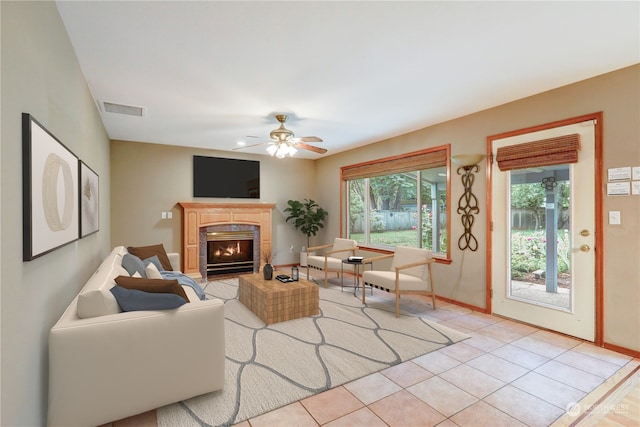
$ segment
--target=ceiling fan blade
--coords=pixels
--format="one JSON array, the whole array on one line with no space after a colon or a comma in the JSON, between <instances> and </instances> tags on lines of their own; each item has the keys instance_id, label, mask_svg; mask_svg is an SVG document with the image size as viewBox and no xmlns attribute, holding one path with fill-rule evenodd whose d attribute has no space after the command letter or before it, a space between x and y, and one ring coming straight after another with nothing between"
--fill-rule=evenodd
<instances>
[{"instance_id":1,"label":"ceiling fan blade","mask_svg":"<svg viewBox=\"0 0 640 427\"><path fill-rule=\"evenodd\" d=\"M297 142L296 144L295 142L295 147L298 148L308 150L316 153L323 154L327 152L327 149L322 148L306 144L301 142Z\"/></svg>"},{"instance_id":2,"label":"ceiling fan blade","mask_svg":"<svg viewBox=\"0 0 640 427\"><path fill-rule=\"evenodd\" d=\"M266 141L268 142L264 142L250 145L238 146L234 148L231 149L233 150L238 150L245 149L258 146L265 145L270 143L270 141Z\"/></svg>"},{"instance_id":3,"label":"ceiling fan blade","mask_svg":"<svg viewBox=\"0 0 640 427\"><path fill-rule=\"evenodd\" d=\"M322 142L324 141L320 138L315 136L308 136L306 137L298 137L293 139L293 141L298 142Z\"/></svg>"}]
</instances>

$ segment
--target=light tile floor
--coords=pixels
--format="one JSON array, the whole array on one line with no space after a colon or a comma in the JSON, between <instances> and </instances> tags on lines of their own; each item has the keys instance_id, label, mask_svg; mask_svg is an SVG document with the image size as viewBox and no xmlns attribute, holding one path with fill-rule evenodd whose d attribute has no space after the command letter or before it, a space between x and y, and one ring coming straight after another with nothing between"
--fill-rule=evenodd
<instances>
[{"instance_id":1,"label":"light tile floor","mask_svg":"<svg viewBox=\"0 0 640 427\"><path fill-rule=\"evenodd\" d=\"M404 310L420 314L434 321L470 335L469 339L403 363L240 423L236 427L305 426L493 426L590 426L599 425L640 426L640 388L638 384L640 360L595 346L579 340L498 317L475 312L452 304L440 303L436 312L421 298L404 297L401 304ZM145 414L112 423L112 427L157 426L155 410ZM391 297L377 290L373 296L393 303Z\"/></svg>"}]
</instances>

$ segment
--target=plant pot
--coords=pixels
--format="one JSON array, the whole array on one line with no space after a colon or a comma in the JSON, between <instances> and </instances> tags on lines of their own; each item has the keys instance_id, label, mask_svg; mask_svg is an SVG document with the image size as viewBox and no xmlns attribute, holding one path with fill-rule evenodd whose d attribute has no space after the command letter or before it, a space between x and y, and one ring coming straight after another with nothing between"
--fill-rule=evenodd
<instances>
[{"instance_id":1,"label":"plant pot","mask_svg":"<svg viewBox=\"0 0 640 427\"><path fill-rule=\"evenodd\" d=\"M273 276L273 267L270 265L272 264L265 264L263 268L263 275L265 280L272 280Z\"/></svg>"}]
</instances>

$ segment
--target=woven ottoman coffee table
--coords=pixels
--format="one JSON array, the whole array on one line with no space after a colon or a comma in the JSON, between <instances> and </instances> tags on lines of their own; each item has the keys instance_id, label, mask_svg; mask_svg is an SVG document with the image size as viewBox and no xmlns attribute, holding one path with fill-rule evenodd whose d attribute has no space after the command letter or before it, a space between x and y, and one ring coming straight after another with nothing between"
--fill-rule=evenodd
<instances>
[{"instance_id":1,"label":"woven ottoman coffee table","mask_svg":"<svg viewBox=\"0 0 640 427\"><path fill-rule=\"evenodd\" d=\"M293 319L315 315L319 313L319 289L315 283L302 279L298 281L284 283L274 279L276 275L285 273L274 271L272 280L265 280L262 273L239 275L239 301L267 324L271 324Z\"/></svg>"}]
</instances>

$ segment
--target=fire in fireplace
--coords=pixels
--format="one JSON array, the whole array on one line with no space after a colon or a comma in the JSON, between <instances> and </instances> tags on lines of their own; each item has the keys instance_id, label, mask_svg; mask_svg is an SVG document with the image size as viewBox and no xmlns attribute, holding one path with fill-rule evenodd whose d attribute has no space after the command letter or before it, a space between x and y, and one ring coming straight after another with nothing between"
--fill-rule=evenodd
<instances>
[{"instance_id":1,"label":"fire in fireplace","mask_svg":"<svg viewBox=\"0 0 640 427\"><path fill-rule=\"evenodd\" d=\"M254 268L254 238L253 231L221 231L219 232L207 232L207 275L232 274L230 273L251 272Z\"/></svg>"}]
</instances>

